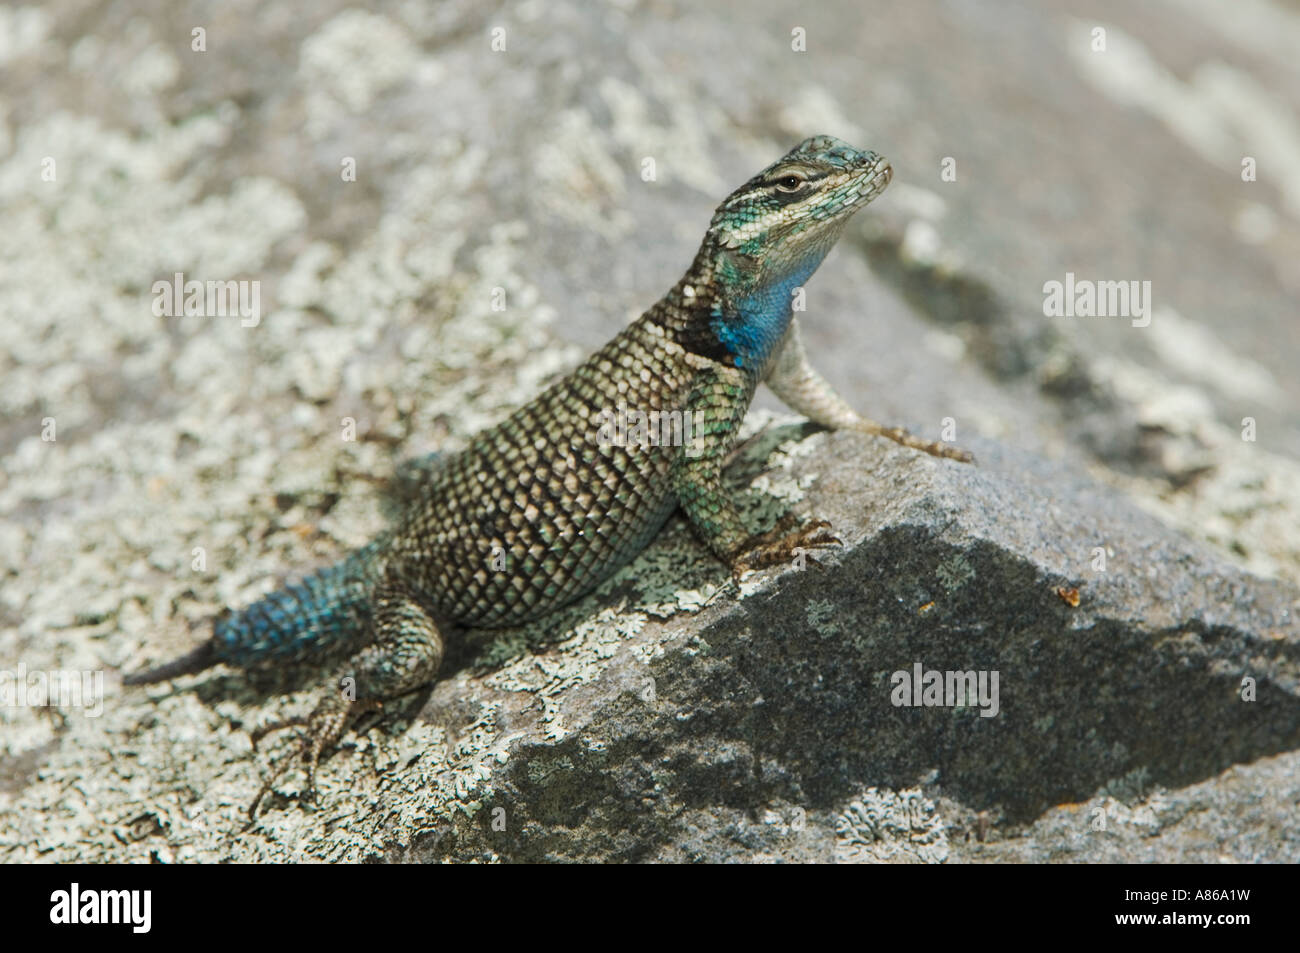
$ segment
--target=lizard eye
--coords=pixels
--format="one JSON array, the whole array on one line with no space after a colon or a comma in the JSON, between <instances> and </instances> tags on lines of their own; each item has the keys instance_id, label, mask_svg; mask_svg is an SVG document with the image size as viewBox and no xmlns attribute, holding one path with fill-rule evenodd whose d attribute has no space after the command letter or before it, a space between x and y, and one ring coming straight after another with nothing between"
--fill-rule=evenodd
<instances>
[{"instance_id":1,"label":"lizard eye","mask_svg":"<svg viewBox=\"0 0 1300 953\"><path fill-rule=\"evenodd\" d=\"M780 191L790 193L796 192L807 183L803 176L793 173L789 173L776 180L776 188Z\"/></svg>"}]
</instances>

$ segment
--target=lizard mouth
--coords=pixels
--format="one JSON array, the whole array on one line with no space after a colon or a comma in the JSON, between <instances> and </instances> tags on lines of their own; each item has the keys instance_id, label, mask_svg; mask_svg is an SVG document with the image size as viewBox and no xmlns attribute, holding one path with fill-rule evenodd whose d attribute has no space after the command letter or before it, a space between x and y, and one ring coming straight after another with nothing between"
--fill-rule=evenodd
<instances>
[{"instance_id":1,"label":"lizard mouth","mask_svg":"<svg viewBox=\"0 0 1300 953\"><path fill-rule=\"evenodd\" d=\"M840 206L844 211L855 211L876 198L892 180L892 165L882 157L873 155L861 168L849 176L838 189Z\"/></svg>"},{"instance_id":2,"label":"lizard mouth","mask_svg":"<svg viewBox=\"0 0 1300 953\"><path fill-rule=\"evenodd\" d=\"M856 206L864 205L880 194L888 185L892 179L892 166L885 158L873 155L860 173L856 176L856 180L849 190L857 194Z\"/></svg>"}]
</instances>

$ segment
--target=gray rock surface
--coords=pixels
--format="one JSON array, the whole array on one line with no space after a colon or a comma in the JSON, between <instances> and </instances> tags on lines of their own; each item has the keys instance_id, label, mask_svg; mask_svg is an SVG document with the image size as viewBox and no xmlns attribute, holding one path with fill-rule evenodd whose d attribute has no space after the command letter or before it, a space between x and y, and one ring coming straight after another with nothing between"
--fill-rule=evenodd
<instances>
[{"instance_id":1,"label":"gray rock surface","mask_svg":"<svg viewBox=\"0 0 1300 953\"><path fill-rule=\"evenodd\" d=\"M1073 3L752 3L730 10L671 4L316 3L305 9L234 3L56 1L0 8L0 669L100 673L102 712L0 705L0 860L566 859L908 861L1295 861L1297 584L1300 580L1300 196L1299 19L1289 5L1239 0L1230 19L1210 0ZM880 150L894 161L895 181L811 282L804 328L810 354L863 412L935 436L946 417L981 460L969 469L759 414L733 477L757 529L786 508L832 520L846 543L822 567L761 575L739 596L682 524L592 597L538 627L471 638L429 696L360 733L324 767L317 810L284 796L248 831L242 815L268 764L249 750L248 729L310 705L311 683L221 671L150 692L122 692L114 673L192 646L210 613L335 558L384 524L382 484L402 457L457 445L525 400L664 291L689 259L719 197L797 139L822 131ZM1065 275L1153 282L1154 321L1044 318L1042 285ZM892 706L890 675L914 666L999 672L1000 711ZM260 281L262 320L153 314L151 285L179 271L197 279ZM1258 161L1258 182L1241 180L1243 157Z\"/></svg>"}]
</instances>

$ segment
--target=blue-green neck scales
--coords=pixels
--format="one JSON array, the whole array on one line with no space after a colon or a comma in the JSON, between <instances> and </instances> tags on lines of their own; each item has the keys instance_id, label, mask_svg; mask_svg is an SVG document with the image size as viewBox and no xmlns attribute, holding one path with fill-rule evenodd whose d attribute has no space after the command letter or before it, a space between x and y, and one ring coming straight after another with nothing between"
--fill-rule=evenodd
<instances>
[{"instance_id":1,"label":"blue-green neck scales","mask_svg":"<svg viewBox=\"0 0 1300 953\"><path fill-rule=\"evenodd\" d=\"M308 721L309 766L363 706L416 689L436 677L445 634L458 628L515 625L539 618L591 590L639 553L679 508L710 550L738 572L790 557L791 548L824 545L833 539L816 523L774 542L750 536L721 473L759 381L765 380L789 405L827 426L851 426L903 439L855 415L806 364L792 319L792 294L818 268L852 214L887 186L891 168L881 157L823 135L807 140L732 193L718 208L691 267L669 293L566 377L430 471L418 496L395 527L339 563L214 620L213 639L184 659L126 680L135 684L188 673L221 661L240 666L305 659L335 648L356 652L340 675L355 686L355 696L326 693ZM617 407L660 418L688 415L694 426L690 444L672 440L612 441L598 421Z\"/></svg>"}]
</instances>

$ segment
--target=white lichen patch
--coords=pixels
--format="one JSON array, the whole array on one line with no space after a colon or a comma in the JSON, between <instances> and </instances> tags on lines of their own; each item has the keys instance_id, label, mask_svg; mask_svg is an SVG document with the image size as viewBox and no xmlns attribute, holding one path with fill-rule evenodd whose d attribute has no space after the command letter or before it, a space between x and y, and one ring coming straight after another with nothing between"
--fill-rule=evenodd
<instances>
[{"instance_id":1,"label":"white lichen patch","mask_svg":"<svg viewBox=\"0 0 1300 953\"><path fill-rule=\"evenodd\" d=\"M917 789L891 790L871 787L835 817L836 840L834 850L835 860L840 863L942 863L948 859L949 849L945 825L934 804Z\"/></svg>"},{"instance_id":2,"label":"white lichen patch","mask_svg":"<svg viewBox=\"0 0 1300 953\"><path fill-rule=\"evenodd\" d=\"M1119 778L1109 780L1099 791L1100 795L1118 800L1130 806L1144 801L1154 790L1149 770L1146 766L1138 766ZM1123 750L1117 753L1123 756Z\"/></svg>"},{"instance_id":3,"label":"white lichen patch","mask_svg":"<svg viewBox=\"0 0 1300 953\"><path fill-rule=\"evenodd\" d=\"M10 6L0 7L0 66L36 50L46 39L53 25L51 16L37 5L25 6Z\"/></svg>"},{"instance_id":4,"label":"white lichen patch","mask_svg":"<svg viewBox=\"0 0 1300 953\"><path fill-rule=\"evenodd\" d=\"M715 153L706 132L714 121L723 121L720 112L675 78L674 70L651 58L645 47L630 51L633 57L642 61L644 84L633 85L613 76L603 76L595 87L608 118L598 122L588 106L565 109L552 122L551 133L535 152L536 172L542 184L538 197L554 215L609 238L630 236L637 222L621 200L630 188L655 189L672 180L684 182L711 196L727 188L715 169Z\"/></svg>"},{"instance_id":5,"label":"white lichen patch","mask_svg":"<svg viewBox=\"0 0 1300 953\"><path fill-rule=\"evenodd\" d=\"M307 92L308 131L314 135L327 131L347 115L362 112L384 91L409 78L417 58L417 50L404 29L384 16L361 10L347 10L340 13L303 41L299 58L299 82Z\"/></svg>"},{"instance_id":6,"label":"white lichen patch","mask_svg":"<svg viewBox=\"0 0 1300 953\"><path fill-rule=\"evenodd\" d=\"M976 577L976 570L962 552L956 552L937 566L935 575L945 592L950 594L959 589Z\"/></svg>"},{"instance_id":7,"label":"white lichen patch","mask_svg":"<svg viewBox=\"0 0 1300 953\"><path fill-rule=\"evenodd\" d=\"M130 95L138 97L154 95L174 84L180 76L181 66L175 55L165 45L154 43L133 59L130 69L122 76L122 86Z\"/></svg>"},{"instance_id":8,"label":"white lichen patch","mask_svg":"<svg viewBox=\"0 0 1300 953\"><path fill-rule=\"evenodd\" d=\"M1091 833L1101 833L1106 830L1130 828L1145 836L1154 836L1171 823L1179 820L1179 814L1173 810L1163 790L1153 790L1138 801L1127 801L1108 796L1099 797L1089 803L1084 813L1091 821Z\"/></svg>"},{"instance_id":9,"label":"white lichen patch","mask_svg":"<svg viewBox=\"0 0 1300 953\"><path fill-rule=\"evenodd\" d=\"M813 599L808 602L805 609L806 619L810 628L821 638L835 638L842 634L843 627L840 621L842 613L839 607L829 600L821 599Z\"/></svg>"},{"instance_id":10,"label":"white lichen patch","mask_svg":"<svg viewBox=\"0 0 1300 953\"><path fill-rule=\"evenodd\" d=\"M684 525L671 525L656 544L641 554L625 572L630 577L637 592L640 610L657 619L665 620L681 612L694 613L702 610L717 598L725 582L725 570Z\"/></svg>"},{"instance_id":11,"label":"white lichen patch","mask_svg":"<svg viewBox=\"0 0 1300 953\"><path fill-rule=\"evenodd\" d=\"M622 607L609 607L590 617L560 630L563 634L554 651L523 651L519 657L501 666L482 680L485 686L507 692L528 692L536 695L542 706L542 729L550 740L559 740L567 734L561 719L561 699L573 687L594 680L601 672L603 663L624 643L638 635L647 621L645 613L624 611Z\"/></svg>"},{"instance_id":12,"label":"white lichen patch","mask_svg":"<svg viewBox=\"0 0 1300 953\"><path fill-rule=\"evenodd\" d=\"M603 77L598 86L598 93L609 109L612 121L610 135L620 146L637 151L636 155L657 157L664 165L663 178L676 178L709 195L724 193L728 186L716 170L715 153L706 130L713 128L709 120L721 118L715 108L677 80L673 70L657 65L646 73L655 78L651 93L611 76ZM662 111L667 121L662 123L651 118L654 99L665 103L670 107Z\"/></svg>"}]
</instances>

